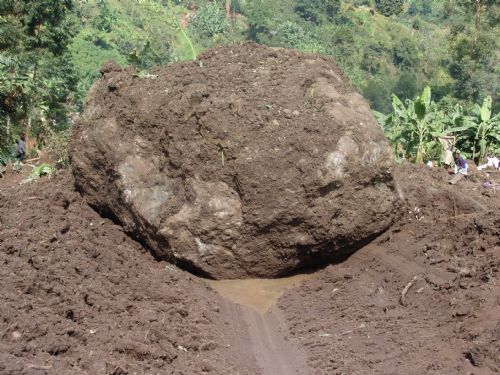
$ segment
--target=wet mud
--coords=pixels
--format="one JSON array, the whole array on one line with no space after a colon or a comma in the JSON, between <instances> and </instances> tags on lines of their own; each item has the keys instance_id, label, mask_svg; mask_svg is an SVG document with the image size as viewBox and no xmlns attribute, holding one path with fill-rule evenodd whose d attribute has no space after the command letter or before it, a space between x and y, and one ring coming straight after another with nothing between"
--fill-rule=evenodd
<instances>
[{"instance_id":1,"label":"wet mud","mask_svg":"<svg viewBox=\"0 0 500 375\"><path fill-rule=\"evenodd\" d=\"M303 281L311 277L311 274L301 274L293 276L275 279L254 279L232 280L211 280L207 283L223 297L234 303L251 308L260 314L264 314L273 306L286 290L292 289L298 286Z\"/></svg>"}]
</instances>

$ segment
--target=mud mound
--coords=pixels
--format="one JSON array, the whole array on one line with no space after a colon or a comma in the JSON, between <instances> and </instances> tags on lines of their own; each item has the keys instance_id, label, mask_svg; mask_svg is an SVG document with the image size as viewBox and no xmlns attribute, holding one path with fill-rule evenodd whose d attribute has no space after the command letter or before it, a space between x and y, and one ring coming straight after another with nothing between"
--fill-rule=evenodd
<instances>
[{"instance_id":1,"label":"mud mound","mask_svg":"<svg viewBox=\"0 0 500 375\"><path fill-rule=\"evenodd\" d=\"M235 366L229 359L225 319L219 311L219 297L200 281L165 262L157 262L137 243L124 234L122 228L101 217L85 203L74 189L74 181L67 172L53 179L45 179L28 186L0 186L0 367L0 373L4 375L35 374L245 374L257 374L256 370Z\"/></svg>"},{"instance_id":2,"label":"mud mound","mask_svg":"<svg viewBox=\"0 0 500 375\"><path fill-rule=\"evenodd\" d=\"M142 75L109 64L102 69L103 77L91 88L83 118L75 129L71 147L71 159L78 189L83 192L92 206L121 223L125 230L150 248L158 258L171 260L192 271L215 278L233 278L251 276L273 277L285 274L296 268L323 262L337 255L342 249L352 250L389 227L398 211L399 198L392 174L392 157L383 133L371 115L368 105L353 89L332 59L248 44L212 49L199 57L199 61L177 64Z\"/></svg>"},{"instance_id":3,"label":"mud mound","mask_svg":"<svg viewBox=\"0 0 500 375\"><path fill-rule=\"evenodd\" d=\"M500 336L500 195L488 196L480 181L463 180L453 187L447 183L451 176L441 169L430 169L422 166L406 165L397 169L396 174L406 198L405 216L387 232L340 264L332 265L321 271L299 288L286 292L279 304L289 323L290 330L288 339L309 349L309 362L318 375L349 373L358 374L498 374L500 370L499 342ZM402 301L402 292L410 282L410 287Z\"/></svg>"}]
</instances>

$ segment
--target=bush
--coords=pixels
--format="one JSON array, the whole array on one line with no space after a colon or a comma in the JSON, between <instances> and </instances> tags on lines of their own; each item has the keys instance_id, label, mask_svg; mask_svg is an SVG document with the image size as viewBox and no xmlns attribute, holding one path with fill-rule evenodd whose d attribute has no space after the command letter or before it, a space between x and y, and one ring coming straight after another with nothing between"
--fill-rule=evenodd
<instances>
[{"instance_id":1,"label":"bush","mask_svg":"<svg viewBox=\"0 0 500 375\"><path fill-rule=\"evenodd\" d=\"M0 151L0 164L5 165L6 165L10 162L16 160L16 154L15 147L13 146L8 146L1 150Z\"/></svg>"},{"instance_id":2,"label":"bush","mask_svg":"<svg viewBox=\"0 0 500 375\"><path fill-rule=\"evenodd\" d=\"M393 47L393 60L394 64L400 68L412 68L417 66L420 62L420 56L419 49L415 42L409 38L405 38L402 40Z\"/></svg>"},{"instance_id":3,"label":"bush","mask_svg":"<svg viewBox=\"0 0 500 375\"><path fill-rule=\"evenodd\" d=\"M51 160L62 167L69 167L69 161L67 149L67 146L70 135L70 129L61 131L57 132L53 130L49 131L47 138L46 150Z\"/></svg>"},{"instance_id":4,"label":"bush","mask_svg":"<svg viewBox=\"0 0 500 375\"><path fill-rule=\"evenodd\" d=\"M377 11L385 16L397 15L401 13L403 10L403 0L375 0L375 4Z\"/></svg>"},{"instance_id":5,"label":"bush","mask_svg":"<svg viewBox=\"0 0 500 375\"><path fill-rule=\"evenodd\" d=\"M294 10L304 19L318 24L333 20L332 19L337 13L340 8L340 0L297 0L297 4Z\"/></svg>"},{"instance_id":6,"label":"bush","mask_svg":"<svg viewBox=\"0 0 500 375\"><path fill-rule=\"evenodd\" d=\"M192 22L192 25L197 33L209 37L213 37L217 35L225 33L229 29L229 24L225 17L225 12L218 4L214 2L215 3L206 3L201 6L197 12Z\"/></svg>"}]
</instances>

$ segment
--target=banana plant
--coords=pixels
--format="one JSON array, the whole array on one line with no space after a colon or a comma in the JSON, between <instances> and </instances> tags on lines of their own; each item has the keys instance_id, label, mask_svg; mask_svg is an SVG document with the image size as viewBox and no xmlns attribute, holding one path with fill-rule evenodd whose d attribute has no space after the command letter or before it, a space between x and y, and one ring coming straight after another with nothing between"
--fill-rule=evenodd
<instances>
[{"instance_id":1,"label":"banana plant","mask_svg":"<svg viewBox=\"0 0 500 375\"><path fill-rule=\"evenodd\" d=\"M491 107L492 101L491 95L484 99L481 107L476 104L474 110L476 117L479 121L475 139L479 149L478 157L480 162L484 160L490 148L498 149L500 142L500 113L492 117Z\"/></svg>"},{"instance_id":2,"label":"banana plant","mask_svg":"<svg viewBox=\"0 0 500 375\"><path fill-rule=\"evenodd\" d=\"M420 96L416 98L414 102L407 100L409 109L413 105L414 112L417 118L413 117L414 121L414 132L416 132L417 140L417 148L416 159L417 163L422 163L425 152L425 143L427 140L428 136L433 129L431 128L432 122L432 114L429 110L431 102L431 90L429 86L426 86Z\"/></svg>"},{"instance_id":3,"label":"banana plant","mask_svg":"<svg viewBox=\"0 0 500 375\"><path fill-rule=\"evenodd\" d=\"M489 151L497 153L500 151L500 113L493 116L491 110L492 99L489 95L483 101L482 105L475 104L472 111L472 116L465 116L462 124L451 129L452 133L457 133L461 147L469 151L473 159L479 162L483 161Z\"/></svg>"},{"instance_id":4,"label":"banana plant","mask_svg":"<svg viewBox=\"0 0 500 375\"><path fill-rule=\"evenodd\" d=\"M405 104L395 95L392 96L392 101L393 113L383 119L383 126L390 142L394 148L397 158L409 156L419 163L423 162L425 156L439 147L437 137L444 133L445 123L437 116L437 112L431 99L431 89L427 85L424 89L421 95L414 100L407 99Z\"/></svg>"}]
</instances>

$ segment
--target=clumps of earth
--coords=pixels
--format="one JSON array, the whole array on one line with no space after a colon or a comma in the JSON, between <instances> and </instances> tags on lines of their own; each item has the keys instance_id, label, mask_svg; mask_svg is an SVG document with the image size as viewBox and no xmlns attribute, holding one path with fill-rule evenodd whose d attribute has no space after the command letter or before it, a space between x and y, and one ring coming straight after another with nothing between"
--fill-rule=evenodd
<instances>
[{"instance_id":1,"label":"clumps of earth","mask_svg":"<svg viewBox=\"0 0 500 375\"><path fill-rule=\"evenodd\" d=\"M277 277L304 267L315 266L355 250L388 228L398 216L401 198L393 176L393 158L383 133L372 116L368 104L354 89L332 59L250 44L214 48L199 56L197 61L179 63L142 74L109 63L101 69L102 77L90 90L82 118L75 127L70 149L71 160L77 188L95 209L121 224L126 231L149 248L158 259L168 260L199 275L215 278Z\"/></svg>"}]
</instances>

